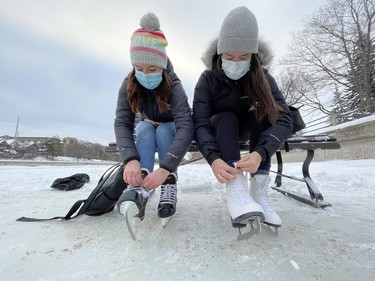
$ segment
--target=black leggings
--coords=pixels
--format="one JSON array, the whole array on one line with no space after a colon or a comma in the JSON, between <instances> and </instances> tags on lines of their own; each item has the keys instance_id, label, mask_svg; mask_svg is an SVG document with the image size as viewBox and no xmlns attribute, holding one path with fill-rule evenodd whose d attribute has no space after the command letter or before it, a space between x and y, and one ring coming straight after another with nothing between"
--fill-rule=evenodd
<instances>
[{"instance_id":1,"label":"black leggings","mask_svg":"<svg viewBox=\"0 0 375 281\"><path fill-rule=\"evenodd\" d=\"M257 143L258 143L260 135L263 131L270 127L272 125L267 121L263 121L259 122L256 118L254 110L245 113L236 115L234 112L224 112L213 115L210 119L210 126L216 136L216 142L221 154L222 160L229 162L240 160L240 152L239 141L245 141L249 140L250 142L249 152L253 152ZM261 165L260 169L265 169L269 170L270 162L269 156Z\"/></svg>"}]
</instances>

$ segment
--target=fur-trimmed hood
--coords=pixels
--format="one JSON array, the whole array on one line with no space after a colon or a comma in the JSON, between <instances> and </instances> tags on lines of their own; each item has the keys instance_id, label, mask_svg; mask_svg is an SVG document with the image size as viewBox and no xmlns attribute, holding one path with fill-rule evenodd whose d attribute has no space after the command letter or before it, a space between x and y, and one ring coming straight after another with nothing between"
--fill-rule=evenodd
<instances>
[{"instance_id":1,"label":"fur-trimmed hood","mask_svg":"<svg viewBox=\"0 0 375 281\"><path fill-rule=\"evenodd\" d=\"M209 43L207 48L206 49L203 53L201 58L207 69L212 69L213 63L213 62L217 60L218 56L217 51L217 46L218 38L216 38ZM273 58L273 55L270 47L268 43L261 39L259 41L258 53L257 54L260 61L263 66L263 67L268 68L272 62Z\"/></svg>"}]
</instances>

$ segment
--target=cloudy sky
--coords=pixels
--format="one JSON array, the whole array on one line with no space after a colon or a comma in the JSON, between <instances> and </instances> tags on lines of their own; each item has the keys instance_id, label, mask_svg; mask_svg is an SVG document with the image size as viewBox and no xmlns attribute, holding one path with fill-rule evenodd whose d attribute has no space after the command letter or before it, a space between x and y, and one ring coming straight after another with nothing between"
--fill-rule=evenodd
<instances>
[{"instance_id":1,"label":"cloudy sky","mask_svg":"<svg viewBox=\"0 0 375 281\"><path fill-rule=\"evenodd\" d=\"M222 20L231 9L244 5L248 6L257 17L261 36L270 43L275 56L276 62L286 52L287 46L291 41L291 32L300 30L304 17L309 16L321 6L324 0L267 0L263 1L251 0L242 1L238 0L179 1L173 0L134 1L114 0L48 0L2 0L0 7L0 135L14 135L18 116L20 118L19 129L19 136L47 136L72 137L105 145L114 140L113 123L118 90L124 78L131 69L129 57L129 47L131 34L139 27L139 20L146 12L154 12L160 19L161 27L169 42L167 52L175 67L175 71L181 79L191 103L195 84L204 67L200 59L202 53L210 40L217 36Z\"/></svg>"}]
</instances>

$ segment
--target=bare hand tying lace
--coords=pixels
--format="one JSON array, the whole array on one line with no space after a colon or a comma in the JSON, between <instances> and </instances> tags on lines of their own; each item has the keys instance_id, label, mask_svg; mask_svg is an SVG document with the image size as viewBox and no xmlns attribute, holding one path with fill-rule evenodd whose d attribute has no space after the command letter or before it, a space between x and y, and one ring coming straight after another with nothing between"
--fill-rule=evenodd
<instances>
[{"instance_id":1,"label":"bare hand tying lace","mask_svg":"<svg viewBox=\"0 0 375 281\"><path fill-rule=\"evenodd\" d=\"M247 154L240 159L240 160L236 162L236 166L237 168L241 168L243 171L251 173L255 173L258 169L261 162L262 162L262 158L260 154L257 152L253 152L248 154Z\"/></svg>"},{"instance_id":2,"label":"bare hand tying lace","mask_svg":"<svg viewBox=\"0 0 375 281\"><path fill-rule=\"evenodd\" d=\"M241 173L242 172L237 169L229 165L224 161L221 159L218 159L214 160L211 166L211 168L217 180L221 183L225 183L229 181L234 179L236 174L237 175Z\"/></svg>"}]
</instances>

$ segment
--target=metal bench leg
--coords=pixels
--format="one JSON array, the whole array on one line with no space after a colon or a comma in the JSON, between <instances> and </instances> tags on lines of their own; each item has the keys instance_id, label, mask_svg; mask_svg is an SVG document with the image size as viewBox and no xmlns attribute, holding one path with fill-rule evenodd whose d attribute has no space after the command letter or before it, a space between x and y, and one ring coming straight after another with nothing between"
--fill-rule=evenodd
<instances>
[{"instance_id":1,"label":"metal bench leg","mask_svg":"<svg viewBox=\"0 0 375 281\"><path fill-rule=\"evenodd\" d=\"M302 170L303 177L307 186L311 199L316 201L317 204L321 207L331 206L331 204L324 201L324 198L317 186L316 186L309 173L309 167L311 162L312 162L314 155L314 150L307 150L307 154L305 159L303 163Z\"/></svg>"},{"instance_id":2,"label":"metal bench leg","mask_svg":"<svg viewBox=\"0 0 375 281\"><path fill-rule=\"evenodd\" d=\"M283 171L283 165L281 151L276 151L277 165L277 174L275 178L275 182L274 182L276 187L280 187L282 184L282 177L281 175Z\"/></svg>"}]
</instances>

